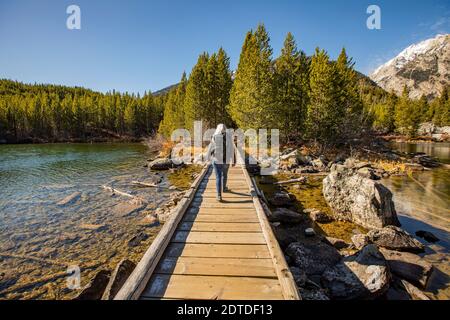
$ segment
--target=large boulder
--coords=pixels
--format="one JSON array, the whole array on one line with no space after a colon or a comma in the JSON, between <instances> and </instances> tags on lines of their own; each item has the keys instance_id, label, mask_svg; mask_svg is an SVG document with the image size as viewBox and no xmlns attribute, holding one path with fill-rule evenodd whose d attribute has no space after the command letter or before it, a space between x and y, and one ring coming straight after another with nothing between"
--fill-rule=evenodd
<instances>
[{"instance_id":1,"label":"large boulder","mask_svg":"<svg viewBox=\"0 0 450 320\"><path fill-rule=\"evenodd\" d=\"M296 242L290 244L285 253L292 259L294 265L304 271L309 276L316 275L320 275L328 268L339 262L342 258L338 251L333 247L323 242L311 243Z\"/></svg>"},{"instance_id":2,"label":"large boulder","mask_svg":"<svg viewBox=\"0 0 450 320\"><path fill-rule=\"evenodd\" d=\"M409 234L405 231L400 228L393 226L388 226L384 228L372 230L367 233L367 237L369 238L369 242L377 245L384 248L392 250L401 251L406 251L415 253L419 253L424 252L424 245L414 238Z\"/></svg>"},{"instance_id":3,"label":"large boulder","mask_svg":"<svg viewBox=\"0 0 450 320\"><path fill-rule=\"evenodd\" d=\"M334 212L336 218L340 220L351 221L369 229L378 228L382 228L388 225L400 225L397 216L392 198L392 192L379 182L378 182L361 175L357 172L361 167L350 168L343 165L333 165L330 174L323 180L323 194L325 199Z\"/></svg>"},{"instance_id":4,"label":"large boulder","mask_svg":"<svg viewBox=\"0 0 450 320\"><path fill-rule=\"evenodd\" d=\"M415 285L421 288L425 288L433 269L432 265L420 257L412 253L393 251L381 248L381 252L387 261L389 265L392 272L399 277L410 282Z\"/></svg>"},{"instance_id":5,"label":"large boulder","mask_svg":"<svg viewBox=\"0 0 450 320\"><path fill-rule=\"evenodd\" d=\"M359 252L354 255L345 257L341 262L327 269L322 276L322 283L328 290L329 294L332 299L346 300L355 299L373 299L382 295L388 290L391 277L388 265L383 256L375 245L368 245Z\"/></svg>"}]
</instances>

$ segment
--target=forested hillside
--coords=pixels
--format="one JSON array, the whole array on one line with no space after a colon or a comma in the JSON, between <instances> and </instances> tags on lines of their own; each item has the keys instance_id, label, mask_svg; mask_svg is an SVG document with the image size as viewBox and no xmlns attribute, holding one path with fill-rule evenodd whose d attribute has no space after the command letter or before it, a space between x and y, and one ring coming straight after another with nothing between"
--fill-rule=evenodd
<instances>
[{"instance_id":1,"label":"forested hillside","mask_svg":"<svg viewBox=\"0 0 450 320\"><path fill-rule=\"evenodd\" d=\"M115 92L104 94L85 89L51 85L29 85L7 80L0 80L0 140L11 142L53 141L88 141L99 137L116 138L148 136L155 133L162 117L164 97L154 97L150 94L146 94L142 97L132 94L122 94Z\"/></svg>"},{"instance_id":2,"label":"forested hillside","mask_svg":"<svg viewBox=\"0 0 450 320\"><path fill-rule=\"evenodd\" d=\"M156 95L149 93L142 97L133 94L112 92L104 94L85 89L50 85L27 85L7 80L0 80L0 140L9 142L32 141L39 139L46 141L91 140L96 137L138 137L149 136L158 132L169 138L173 130L179 128L192 128L194 120L203 120L204 127L214 127L219 123L224 123L231 127L280 129L282 142L293 142L306 139L328 144L335 144L373 131L385 133L398 133L410 136L415 136L420 123L431 121L438 126L450 125L450 100L447 88L439 98L429 102L425 97L418 100L410 100L406 87L401 97L385 91L368 78L354 70L354 63L343 48L336 60L331 59L325 50L317 48L313 56L309 57L298 47L292 33L287 34L280 56L274 58L268 33L262 24L248 32L245 37L237 69L234 74L230 68L230 59L221 47L217 53L202 53L189 75L183 74L180 83L163 90Z\"/></svg>"}]
</instances>

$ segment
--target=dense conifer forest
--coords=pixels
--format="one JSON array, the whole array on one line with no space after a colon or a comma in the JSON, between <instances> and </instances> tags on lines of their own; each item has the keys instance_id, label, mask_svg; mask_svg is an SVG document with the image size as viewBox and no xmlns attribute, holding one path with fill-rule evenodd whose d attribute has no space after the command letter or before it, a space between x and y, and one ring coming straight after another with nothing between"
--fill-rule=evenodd
<instances>
[{"instance_id":1,"label":"dense conifer forest","mask_svg":"<svg viewBox=\"0 0 450 320\"><path fill-rule=\"evenodd\" d=\"M331 59L326 51L318 48L310 58L298 47L292 33L287 34L280 56L274 58L269 36L264 26L260 24L256 29L248 32L245 37L237 69L234 73L230 68L230 59L222 47L215 53L202 53L189 75L183 74L179 84L160 95L155 96L146 92L142 97L134 94L111 92L104 94L85 89L51 85L29 85L7 80L0 80L0 140L14 142L41 139L45 141L89 140L98 137L127 137L136 138L154 135L158 132L167 137L177 128L191 128L195 120L202 120L206 126L213 127L220 123L224 123L231 127L248 128L280 128L283 142L289 142L310 139L323 143L331 144L369 132L396 133L414 137L420 124L430 121L439 126L450 125L450 100L448 90L444 90L442 96L430 102L424 97L419 100L409 100L407 90L399 97L392 93L388 93L354 70L354 63L344 48L336 60Z\"/></svg>"}]
</instances>

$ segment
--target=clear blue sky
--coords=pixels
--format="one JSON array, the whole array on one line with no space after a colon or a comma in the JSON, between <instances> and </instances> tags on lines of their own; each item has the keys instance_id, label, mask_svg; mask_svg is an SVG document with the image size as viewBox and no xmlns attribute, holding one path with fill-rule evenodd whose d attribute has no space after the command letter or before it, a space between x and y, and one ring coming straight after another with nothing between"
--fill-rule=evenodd
<instances>
[{"instance_id":1,"label":"clear blue sky","mask_svg":"<svg viewBox=\"0 0 450 320\"><path fill-rule=\"evenodd\" d=\"M404 0L372 1L360 0L290 0L182 0L157 1L153 0L70 0L0 0L0 78L7 78L30 83L50 83L82 86L101 91L115 90L134 92L154 91L177 82L185 69L189 73L199 54L204 51L212 52L223 46L231 58L232 68L236 67L245 33L260 22L265 24L269 32L275 55L279 54L286 32L292 31L300 48L310 55L316 46L323 47L335 58L343 45L354 59L358 70L367 73L397 54L406 46L437 34L450 32L450 0L426 0L418 1ZM366 28L366 10L369 4L378 4L382 11L382 29L373 31ZM82 29L73 31L66 29L66 7L71 4L79 5L81 9Z\"/></svg>"}]
</instances>

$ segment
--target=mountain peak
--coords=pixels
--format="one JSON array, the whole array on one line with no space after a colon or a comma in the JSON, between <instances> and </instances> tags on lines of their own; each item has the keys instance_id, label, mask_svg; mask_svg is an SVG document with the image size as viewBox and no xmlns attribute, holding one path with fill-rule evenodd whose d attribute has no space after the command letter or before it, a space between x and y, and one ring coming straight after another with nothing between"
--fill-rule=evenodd
<instances>
[{"instance_id":1,"label":"mountain peak","mask_svg":"<svg viewBox=\"0 0 450 320\"><path fill-rule=\"evenodd\" d=\"M424 95L429 98L433 98L440 95L444 87L450 85L450 34L440 35L412 45L403 50L400 54L375 70L369 77L386 90L393 91L399 95L402 91L405 84L410 89L410 97L416 99Z\"/></svg>"}]
</instances>

